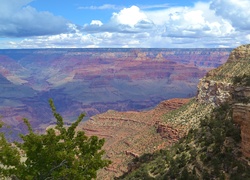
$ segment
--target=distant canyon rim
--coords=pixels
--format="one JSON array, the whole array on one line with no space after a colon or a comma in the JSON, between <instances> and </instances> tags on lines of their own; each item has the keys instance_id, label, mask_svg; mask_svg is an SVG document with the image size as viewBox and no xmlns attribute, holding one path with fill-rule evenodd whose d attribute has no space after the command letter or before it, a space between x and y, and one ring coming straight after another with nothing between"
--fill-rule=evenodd
<instances>
[{"instance_id":1,"label":"distant canyon rim","mask_svg":"<svg viewBox=\"0 0 250 180\"><path fill-rule=\"evenodd\" d=\"M158 49L151 48L145 49L113 49L106 48L104 49L5 49L0 50L0 113L4 122L9 125L15 128L14 137L17 133L25 131L25 127L22 122L22 118L28 118L34 128L41 131L55 122L48 104L48 99L53 98L58 111L65 119L67 123L71 122L82 112L86 112L86 119L97 114L103 113L109 110L126 111L130 110L139 111L155 107L161 101L173 98L185 98L195 96L198 81L210 70L217 67L226 62L232 49L228 48L213 48L209 49L205 48L179 49L174 48Z\"/></svg>"}]
</instances>

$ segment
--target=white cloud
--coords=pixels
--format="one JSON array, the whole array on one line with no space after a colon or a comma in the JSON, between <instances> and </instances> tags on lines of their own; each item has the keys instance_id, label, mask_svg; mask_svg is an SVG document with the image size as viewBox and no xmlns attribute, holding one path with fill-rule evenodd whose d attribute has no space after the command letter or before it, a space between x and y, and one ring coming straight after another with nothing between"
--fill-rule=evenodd
<instances>
[{"instance_id":1,"label":"white cloud","mask_svg":"<svg viewBox=\"0 0 250 180\"><path fill-rule=\"evenodd\" d=\"M159 26L165 26L166 28L163 34L164 36L175 37L189 37L198 38L206 36L227 36L234 33L234 29L229 22L216 16L213 11L209 9L209 3L196 3L194 7L177 7L165 9L166 10L157 11L157 16L151 12L146 13L153 22Z\"/></svg>"},{"instance_id":2,"label":"white cloud","mask_svg":"<svg viewBox=\"0 0 250 180\"><path fill-rule=\"evenodd\" d=\"M250 6L250 1L248 0L212 0L210 7L210 8L216 12L216 15L220 16L225 19L230 21L235 28L244 29L250 29L250 10L249 12Z\"/></svg>"},{"instance_id":3,"label":"white cloud","mask_svg":"<svg viewBox=\"0 0 250 180\"><path fill-rule=\"evenodd\" d=\"M113 13L112 17L112 21L116 22L117 24L130 25L128 26L133 27L139 22L144 20L147 21L147 16L142 12L140 10L137 6L131 6L130 8L126 8L122 9L119 13Z\"/></svg>"},{"instance_id":4,"label":"white cloud","mask_svg":"<svg viewBox=\"0 0 250 180\"><path fill-rule=\"evenodd\" d=\"M33 0L0 0L0 37L24 37L42 35L51 35L66 32L68 31L68 21L61 17L55 16L48 12L39 12L32 7L27 5Z\"/></svg>"},{"instance_id":5,"label":"white cloud","mask_svg":"<svg viewBox=\"0 0 250 180\"><path fill-rule=\"evenodd\" d=\"M90 24L90 25L94 25L101 26L104 24L99 20L92 20Z\"/></svg>"},{"instance_id":6,"label":"white cloud","mask_svg":"<svg viewBox=\"0 0 250 180\"><path fill-rule=\"evenodd\" d=\"M210 3L198 2L191 7L169 7L167 6L162 9L147 8L141 9L136 6L129 7L118 10L111 15L109 22L105 23L97 19L93 19L90 24L86 24L81 27L71 23L67 25L67 31L52 35L37 36L19 41L2 42L2 46L7 47L17 48L21 47L26 48L55 47L157 47L162 48L185 47L235 47L241 44L245 44L250 42L250 30L247 29L248 23L247 15L250 16L246 8L236 3L236 0L213 0ZM248 6L248 1L244 0L237 0L244 4L244 6ZM34 10L33 15L41 13ZM102 7L104 9L110 7L106 5ZM239 23L235 20L241 21L241 17L244 21ZM229 12L225 12L227 7ZM236 7L234 10L232 4ZM218 7L212 7L216 5ZM231 10L232 12L228 15Z\"/></svg>"},{"instance_id":7,"label":"white cloud","mask_svg":"<svg viewBox=\"0 0 250 180\"><path fill-rule=\"evenodd\" d=\"M85 24L82 29L83 32L92 33L108 32L119 33L130 33L128 34L135 33L142 33L146 31L151 31L154 27L154 26L153 22L149 20L145 14L136 6L132 6L129 8L125 8L120 11L117 13L113 13L113 14L109 22L105 24L104 25L101 21L97 20L92 21L90 24Z\"/></svg>"}]
</instances>

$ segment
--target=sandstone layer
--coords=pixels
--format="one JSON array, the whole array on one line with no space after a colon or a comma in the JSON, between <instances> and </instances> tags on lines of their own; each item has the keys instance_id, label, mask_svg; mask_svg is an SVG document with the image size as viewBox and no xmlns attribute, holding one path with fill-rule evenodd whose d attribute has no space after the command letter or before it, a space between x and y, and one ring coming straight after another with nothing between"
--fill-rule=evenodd
<instances>
[{"instance_id":1,"label":"sandstone layer","mask_svg":"<svg viewBox=\"0 0 250 180\"><path fill-rule=\"evenodd\" d=\"M241 137L242 139L241 144L242 152L244 156L250 158L250 103L248 102L246 103L235 103L233 107L233 118L236 123L240 125L241 129ZM247 100L250 99L250 87L236 87L234 93L234 99L238 102L240 102L245 99Z\"/></svg>"},{"instance_id":2,"label":"sandstone layer","mask_svg":"<svg viewBox=\"0 0 250 180\"><path fill-rule=\"evenodd\" d=\"M82 124L82 126L78 129L85 131L87 135L94 135L106 139L103 149L107 152L106 156L113 162L108 168L100 171L98 177L101 179L111 179L115 176L118 176L127 171L127 163L131 161L134 158L146 153L151 153L155 151L166 147L177 141L183 134L182 129L177 129L172 127L163 122L162 115L173 110L178 108L189 101L189 99L171 99L160 103L157 107L151 110L139 112L132 111L126 112L119 112L111 110L105 113L93 117L88 121Z\"/></svg>"},{"instance_id":3,"label":"sandstone layer","mask_svg":"<svg viewBox=\"0 0 250 180\"><path fill-rule=\"evenodd\" d=\"M13 126L17 134L24 131L21 118L28 118L35 129L43 130L46 126L56 123L49 107L48 100L53 98L56 107L68 123L72 122L80 113L85 112L86 116L85 120L94 115L105 112L110 109L119 111L142 110L156 106L160 102L167 99L176 98L185 98L194 96L196 92L196 86L200 78L204 76L207 71L216 67L224 63L227 59L232 49L218 48L207 49L205 48L183 49L132 49L120 48L114 49L110 48L98 49L75 49L38 49L0 50L0 115L2 115L2 120L7 124Z\"/></svg>"},{"instance_id":4,"label":"sandstone layer","mask_svg":"<svg viewBox=\"0 0 250 180\"><path fill-rule=\"evenodd\" d=\"M233 114L233 118L236 123L240 125L241 129L241 139L242 137L241 146L242 152L244 156L250 158L250 104L244 104L240 103L242 104L236 104L234 105Z\"/></svg>"}]
</instances>

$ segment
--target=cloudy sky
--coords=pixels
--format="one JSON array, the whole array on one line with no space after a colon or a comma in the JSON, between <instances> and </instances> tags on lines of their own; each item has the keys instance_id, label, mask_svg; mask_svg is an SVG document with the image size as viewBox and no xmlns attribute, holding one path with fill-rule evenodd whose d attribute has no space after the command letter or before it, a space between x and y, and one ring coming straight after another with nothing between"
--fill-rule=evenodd
<instances>
[{"instance_id":1,"label":"cloudy sky","mask_svg":"<svg viewBox=\"0 0 250 180\"><path fill-rule=\"evenodd\" d=\"M250 0L198 0L139 0L135 1L129 0L120 1L116 0L12 0L0 0L0 49L9 48L39 48L84 47L104 47L117 48L121 47L164 48L177 48L181 47L185 48L212 47L234 47L244 44L250 43Z\"/></svg>"}]
</instances>

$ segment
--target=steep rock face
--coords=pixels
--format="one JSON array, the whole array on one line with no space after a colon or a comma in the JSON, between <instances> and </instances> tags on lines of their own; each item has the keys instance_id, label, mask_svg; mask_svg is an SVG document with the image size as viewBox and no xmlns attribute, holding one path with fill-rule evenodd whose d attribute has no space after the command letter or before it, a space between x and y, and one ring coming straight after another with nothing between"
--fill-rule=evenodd
<instances>
[{"instance_id":1,"label":"steep rock face","mask_svg":"<svg viewBox=\"0 0 250 180\"><path fill-rule=\"evenodd\" d=\"M221 82L212 81L212 80L201 79L197 87L198 87L197 99L201 102L204 103L210 103L216 106L221 104L224 102L232 100L232 94L234 90L233 86L231 83Z\"/></svg>"},{"instance_id":2,"label":"steep rock face","mask_svg":"<svg viewBox=\"0 0 250 180\"><path fill-rule=\"evenodd\" d=\"M243 155L250 158L250 104L240 104L238 103L234 105L233 112L233 117L234 121L240 125L241 127L241 136L242 140L241 145Z\"/></svg>"},{"instance_id":3,"label":"steep rock face","mask_svg":"<svg viewBox=\"0 0 250 180\"><path fill-rule=\"evenodd\" d=\"M242 145L241 144L243 154L247 157L250 157L250 105L249 101L246 101L245 104L237 102L242 102L250 98L250 87L246 85L245 86L236 84L233 83L233 77L237 76L241 76L250 77L250 45L242 45L232 51L227 62L223 65L207 73L207 74L204 78L199 81L198 87L197 100L202 103L208 103L217 106L225 102L230 102L235 103L233 109L233 117L234 121L240 125L241 129Z\"/></svg>"},{"instance_id":4,"label":"steep rock face","mask_svg":"<svg viewBox=\"0 0 250 180\"><path fill-rule=\"evenodd\" d=\"M232 99L234 93L237 93L238 90L232 85L233 83L233 78L236 76L241 76L245 75L250 76L250 45L243 45L231 51L229 58L227 62L221 66L208 72L206 76L199 81L198 88L197 99L201 102L211 103L215 105L218 105L224 102Z\"/></svg>"},{"instance_id":5,"label":"steep rock face","mask_svg":"<svg viewBox=\"0 0 250 180\"><path fill-rule=\"evenodd\" d=\"M242 140L241 145L243 155L247 157L250 157L250 103L235 103L233 107L233 118L236 123L240 125L241 129L241 136ZM236 87L235 89L234 98L237 101L242 101L242 100L250 98L250 87Z\"/></svg>"},{"instance_id":6,"label":"steep rock face","mask_svg":"<svg viewBox=\"0 0 250 180\"><path fill-rule=\"evenodd\" d=\"M231 52L229 57L228 62L239 61L249 61L250 59L250 44L246 45L243 45L238 47Z\"/></svg>"}]
</instances>

